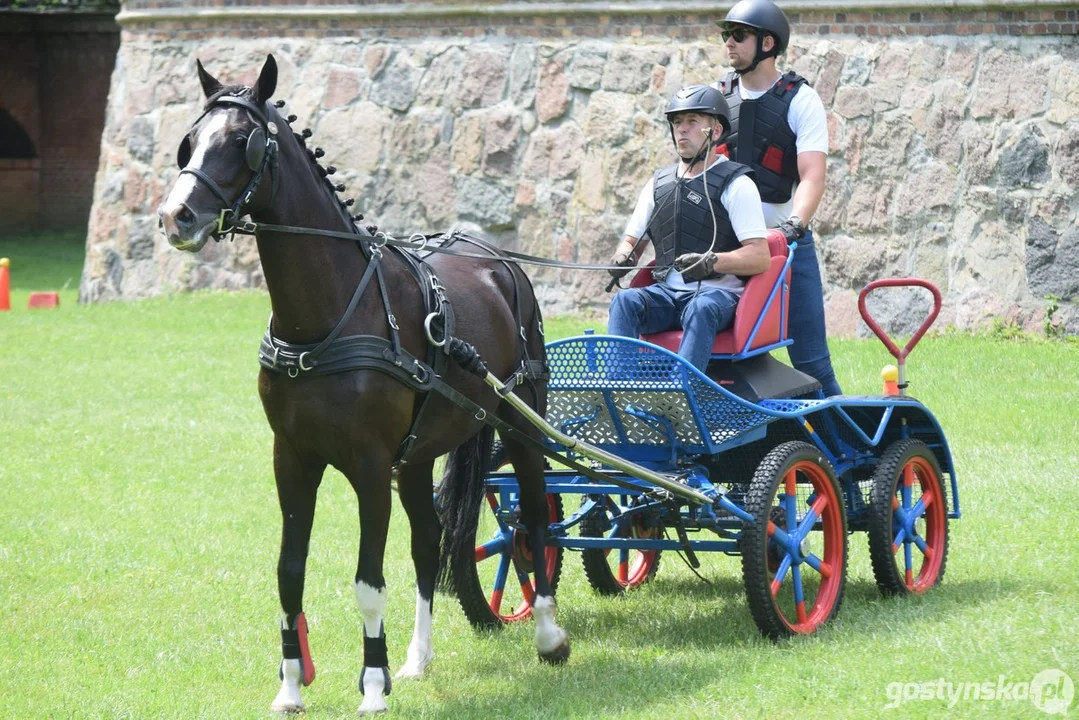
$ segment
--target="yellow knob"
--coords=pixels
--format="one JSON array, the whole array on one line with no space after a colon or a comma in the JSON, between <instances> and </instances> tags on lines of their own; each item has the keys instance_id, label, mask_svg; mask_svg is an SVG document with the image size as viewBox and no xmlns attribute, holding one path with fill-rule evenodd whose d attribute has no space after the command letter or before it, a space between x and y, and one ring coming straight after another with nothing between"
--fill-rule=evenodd
<instances>
[{"instance_id":1,"label":"yellow knob","mask_svg":"<svg viewBox=\"0 0 1079 720\"><path fill-rule=\"evenodd\" d=\"M881 378L886 382L896 382L898 379L898 368L894 365L885 365L881 372Z\"/></svg>"},{"instance_id":2,"label":"yellow knob","mask_svg":"<svg viewBox=\"0 0 1079 720\"><path fill-rule=\"evenodd\" d=\"M10 260L7 258L0 258L0 267L9 267L10 265Z\"/></svg>"}]
</instances>

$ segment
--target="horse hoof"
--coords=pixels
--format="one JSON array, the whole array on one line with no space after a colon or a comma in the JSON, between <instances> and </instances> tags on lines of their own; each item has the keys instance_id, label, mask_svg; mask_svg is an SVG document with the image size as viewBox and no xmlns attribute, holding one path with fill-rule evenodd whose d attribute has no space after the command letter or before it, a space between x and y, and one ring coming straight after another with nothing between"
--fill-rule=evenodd
<instances>
[{"instance_id":1,"label":"horse hoof","mask_svg":"<svg viewBox=\"0 0 1079 720\"><path fill-rule=\"evenodd\" d=\"M555 665L559 665L565 663L568 659L570 655L570 643L566 641L551 651L546 653L538 653L540 660L548 664Z\"/></svg>"},{"instance_id":2,"label":"horse hoof","mask_svg":"<svg viewBox=\"0 0 1079 720\"><path fill-rule=\"evenodd\" d=\"M283 714L300 714L306 712L305 706L301 703L299 704L288 702L275 702L271 704L270 710L272 713Z\"/></svg>"},{"instance_id":3,"label":"horse hoof","mask_svg":"<svg viewBox=\"0 0 1079 720\"><path fill-rule=\"evenodd\" d=\"M357 711L359 715L370 715L385 712L389 709L383 697L380 695L373 695L370 701L366 695L363 702L360 706Z\"/></svg>"}]
</instances>

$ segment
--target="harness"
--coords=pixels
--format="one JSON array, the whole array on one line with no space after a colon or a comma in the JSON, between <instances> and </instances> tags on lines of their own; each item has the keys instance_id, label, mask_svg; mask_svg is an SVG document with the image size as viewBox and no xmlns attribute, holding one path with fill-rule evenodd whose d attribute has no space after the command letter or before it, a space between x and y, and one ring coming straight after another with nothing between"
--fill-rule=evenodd
<instances>
[{"instance_id":1,"label":"harness","mask_svg":"<svg viewBox=\"0 0 1079 720\"><path fill-rule=\"evenodd\" d=\"M730 110L731 129L724 139L731 151L731 159L752 167L756 174L754 179L760 191L762 201L770 203L785 203L791 198L794 184L800 179L797 166L796 137L788 122L788 110L801 85L808 82L792 71L785 74L767 91L755 100L743 99L738 91L739 78L737 73L731 72L719 82L719 88L727 99Z\"/></svg>"},{"instance_id":2,"label":"harness","mask_svg":"<svg viewBox=\"0 0 1079 720\"><path fill-rule=\"evenodd\" d=\"M413 411L412 423L395 456L395 464L405 463L417 437L416 432L425 416L432 389L480 419L498 427L505 423L493 423L485 409L447 384L442 378L453 348L466 344L454 337L455 323L453 309L441 282L419 251L434 251L462 240L478 247L483 253L450 253L500 261L509 269L514 283L514 317L521 339L520 363L507 386L548 379L549 374L545 361L529 358L521 311L518 272L505 252L487 242L452 231L448 235L428 236L411 250L386 245L404 245L383 234L373 235L348 222L351 233L238 221L241 211L252 199L266 170L271 170L271 202L276 190L272 169L278 166L277 124L268 119L268 112L242 97L226 94L211 101L201 117L218 107L233 105L246 109L259 126L249 134L246 150L247 166L254 174L237 200L231 202L217 183L199 168L187 168L191 155L190 136L183 137L176 157L181 170L198 178L224 203L214 236L234 233L254 235L258 229L304 235L314 234L356 241L368 264L343 314L325 339L315 344L293 344L275 337L272 331L272 317L259 347L259 363L263 368L295 379L307 375L322 375L359 370L372 370L384 373L424 397ZM401 346L398 324L392 310L383 271L384 256L388 251L400 259L415 277L421 289L425 307L424 332L429 345L426 361L418 359ZM390 330L388 339L373 335L341 336L366 290L376 280Z\"/></svg>"}]
</instances>

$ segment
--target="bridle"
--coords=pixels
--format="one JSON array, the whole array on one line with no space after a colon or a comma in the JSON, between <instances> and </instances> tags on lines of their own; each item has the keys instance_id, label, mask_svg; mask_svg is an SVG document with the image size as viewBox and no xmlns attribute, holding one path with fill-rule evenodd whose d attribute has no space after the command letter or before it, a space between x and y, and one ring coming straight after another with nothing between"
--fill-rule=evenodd
<instances>
[{"instance_id":1,"label":"bridle","mask_svg":"<svg viewBox=\"0 0 1079 720\"><path fill-rule=\"evenodd\" d=\"M238 106L245 109L258 124L248 136L246 147L246 164L253 174L247 185L235 201L230 201L218 183L200 168L187 167L191 156L191 143L189 135L185 135L178 149L177 162L181 174L190 174L207 186L224 204L212 236L219 238L235 230L236 218L241 217L241 210L252 200L265 173L269 168L271 179L271 201L275 193L276 187L274 172L278 162L277 124L268 119L264 109L245 99L234 95L222 95L211 102L192 126L196 125L208 114L219 107Z\"/></svg>"}]
</instances>

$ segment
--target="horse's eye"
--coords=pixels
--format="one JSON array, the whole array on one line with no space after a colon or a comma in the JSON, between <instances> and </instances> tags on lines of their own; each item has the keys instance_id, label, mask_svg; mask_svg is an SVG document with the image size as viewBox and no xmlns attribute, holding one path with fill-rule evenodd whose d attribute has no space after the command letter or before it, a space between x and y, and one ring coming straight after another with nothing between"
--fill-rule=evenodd
<instances>
[{"instance_id":1,"label":"horse's eye","mask_svg":"<svg viewBox=\"0 0 1079 720\"><path fill-rule=\"evenodd\" d=\"M238 148L245 148L246 146L247 138L241 136L237 136L234 141L234 146Z\"/></svg>"}]
</instances>

